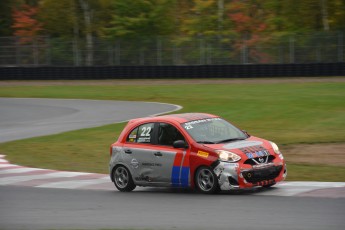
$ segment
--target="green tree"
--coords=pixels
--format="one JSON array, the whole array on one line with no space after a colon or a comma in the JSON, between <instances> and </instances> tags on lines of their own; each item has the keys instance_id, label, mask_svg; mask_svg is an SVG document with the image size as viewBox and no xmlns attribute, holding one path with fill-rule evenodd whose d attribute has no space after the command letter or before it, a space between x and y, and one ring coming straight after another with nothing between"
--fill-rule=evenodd
<instances>
[{"instance_id":1,"label":"green tree","mask_svg":"<svg viewBox=\"0 0 345 230\"><path fill-rule=\"evenodd\" d=\"M224 0L194 0L192 8L190 10L188 17L185 19L181 29L185 34L194 36L197 35L211 36L226 35L231 33L231 24L227 16L226 18L227 10L224 4Z\"/></svg>"},{"instance_id":2,"label":"green tree","mask_svg":"<svg viewBox=\"0 0 345 230\"><path fill-rule=\"evenodd\" d=\"M264 8L268 9L272 14L268 21L268 22L272 27L273 31L308 32L325 30L344 29L345 11L345 4L344 0L290 0L279 1L273 0L266 0L264 4Z\"/></svg>"},{"instance_id":3,"label":"green tree","mask_svg":"<svg viewBox=\"0 0 345 230\"><path fill-rule=\"evenodd\" d=\"M172 34L175 28L175 21L174 17L175 9L175 0L138 0L134 1L118 0L113 2L112 7L114 13L108 26L104 30L107 35L113 38L140 37L148 37Z\"/></svg>"},{"instance_id":4,"label":"green tree","mask_svg":"<svg viewBox=\"0 0 345 230\"><path fill-rule=\"evenodd\" d=\"M40 0L41 11L40 16L41 20L45 22L45 29L48 34L53 37L64 38L69 40L73 39L77 47L83 45L86 52L85 65L92 65L93 61L93 55L92 51L94 46L94 38L99 37L103 35L102 28L106 27L107 22L110 20L112 12L109 10L112 0L100 0L96 1L88 0L61 0L57 1L53 0ZM79 42L80 39L83 42Z\"/></svg>"},{"instance_id":5,"label":"green tree","mask_svg":"<svg viewBox=\"0 0 345 230\"><path fill-rule=\"evenodd\" d=\"M345 1L343 0L330 0L326 1L326 6L328 9L328 13L329 17L328 18L329 22L330 30L340 30L344 32L345 32Z\"/></svg>"},{"instance_id":6,"label":"green tree","mask_svg":"<svg viewBox=\"0 0 345 230\"><path fill-rule=\"evenodd\" d=\"M0 9L0 36L11 36L13 35L13 31L12 27L13 23L12 13L14 9L19 7L19 6L24 4L28 4L28 2L23 0L1 0Z\"/></svg>"}]
</instances>

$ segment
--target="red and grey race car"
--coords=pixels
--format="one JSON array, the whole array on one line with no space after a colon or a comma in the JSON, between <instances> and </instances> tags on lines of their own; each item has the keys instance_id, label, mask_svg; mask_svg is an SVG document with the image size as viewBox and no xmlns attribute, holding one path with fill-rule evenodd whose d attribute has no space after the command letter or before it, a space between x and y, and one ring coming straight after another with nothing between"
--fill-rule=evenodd
<instances>
[{"instance_id":1,"label":"red and grey race car","mask_svg":"<svg viewBox=\"0 0 345 230\"><path fill-rule=\"evenodd\" d=\"M110 152L110 177L119 191L132 191L136 186L181 187L188 187L195 188L204 193L214 193L218 191L242 188L249 188L257 186L269 187L285 179L287 174L286 165L282 154L275 143L253 136L239 129L227 121L215 115L200 113L186 113L134 119L129 121L116 142L111 145Z\"/></svg>"}]
</instances>

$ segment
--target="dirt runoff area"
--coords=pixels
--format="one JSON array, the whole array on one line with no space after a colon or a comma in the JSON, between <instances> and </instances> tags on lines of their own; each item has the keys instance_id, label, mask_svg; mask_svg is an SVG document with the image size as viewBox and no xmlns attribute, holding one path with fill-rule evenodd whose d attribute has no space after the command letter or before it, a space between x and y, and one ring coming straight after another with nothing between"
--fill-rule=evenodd
<instances>
[{"instance_id":1,"label":"dirt runoff area","mask_svg":"<svg viewBox=\"0 0 345 230\"><path fill-rule=\"evenodd\" d=\"M312 164L316 164L334 166L341 166L345 167L345 143L325 143L321 144L300 144L283 146L280 148L286 160L291 163Z\"/></svg>"},{"instance_id":2,"label":"dirt runoff area","mask_svg":"<svg viewBox=\"0 0 345 230\"><path fill-rule=\"evenodd\" d=\"M48 80L44 81L40 80L20 81L0 81L0 86L43 86L66 85L167 85L190 84L270 84L293 83L328 83L345 82L345 77L293 77L291 78L246 78L224 79L146 79L123 80L121 79L113 80ZM292 163L311 164L318 164L334 166L341 166L345 167L345 143L325 143L321 144L300 144L284 146L280 147L287 161Z\"/></svg>"}]
</instances>

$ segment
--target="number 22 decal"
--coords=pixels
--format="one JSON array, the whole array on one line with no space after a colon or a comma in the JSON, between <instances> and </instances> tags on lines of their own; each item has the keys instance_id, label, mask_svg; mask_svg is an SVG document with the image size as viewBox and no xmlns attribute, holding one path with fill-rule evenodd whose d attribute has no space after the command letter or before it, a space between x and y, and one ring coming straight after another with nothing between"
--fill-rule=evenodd
<instances>
[{"instance_id":1,"label":"number 22 decal","mask_svg":"<svg viewBox=\"0 0 345 230\"><path fill-rule=\"evenodd\" d=\"M151 137L150 136L151 127L143 127L142 130L141 136Z\"/></svg>"}]
</instances>

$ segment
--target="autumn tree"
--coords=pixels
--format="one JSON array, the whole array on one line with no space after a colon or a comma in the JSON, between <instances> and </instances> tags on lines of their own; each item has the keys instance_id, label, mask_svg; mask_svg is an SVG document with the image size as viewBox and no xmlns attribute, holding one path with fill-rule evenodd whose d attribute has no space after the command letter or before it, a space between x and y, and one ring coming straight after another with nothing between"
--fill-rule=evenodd
<instances>
[{"instance_id":1,"label":"autumn tree","mask_svg":"<svg viewBox=\"0 0 345 230\"><path fill-rule=\"evenodd\" d=\"M20 42L24 43L29 42L31 42L35 36L37 36L42 29L43 23L39 22L36 18L38 11L39 8L25 4L20 6L20 7L13 10L13 19L14 23L13 23L12 27L14 30L14 35L20 37Z\"/></svg>"},{"instance_id":2,"label":"autumn tree","mask_svg":"<svg viewBox=\"0 0 345 230\"><path fill-rule=\"evenodd\" d=\"M228 16L233 24L233 29L238 36L234 44L235 49L239 52L248 52L243 56L248 56L252 59L251 61L264 63L268 61L269 57L267 53L262 52L257 48L259 44L265 43L268 38L265 36L265 32L267 32L268 27L266 23L267 17L270 14L264 10L262 1L254 0L241 1L239 0L235 0L227 5L229 11ZM243 60L243 62L247 62L250 60Z\"/></svg>"}]
</instances>

